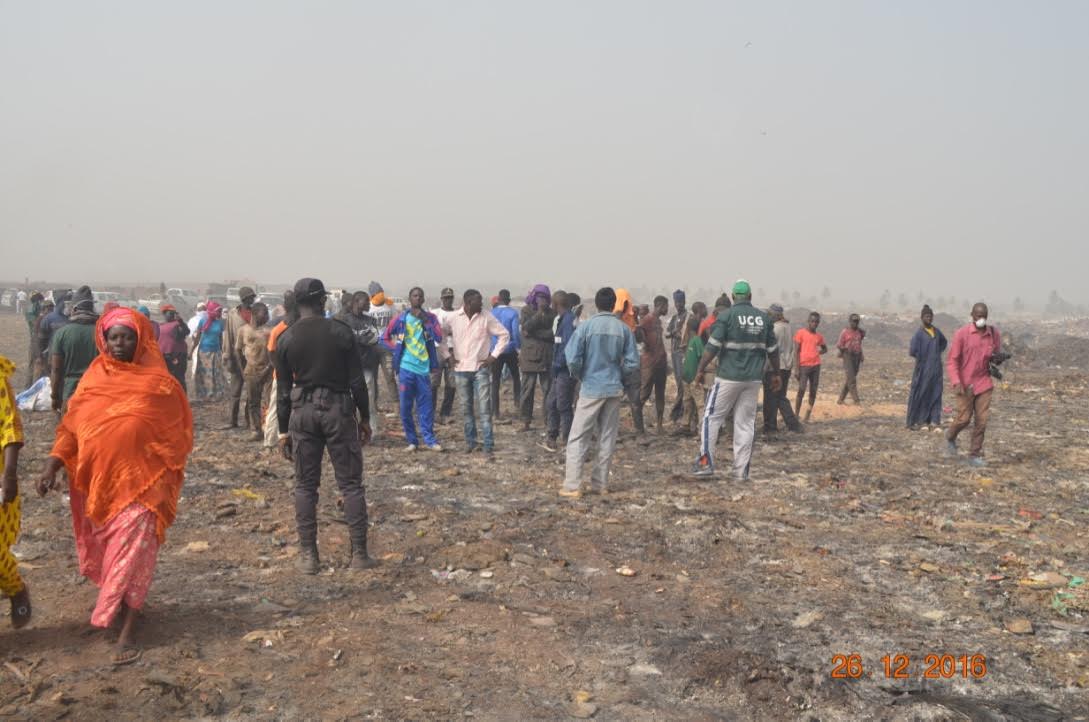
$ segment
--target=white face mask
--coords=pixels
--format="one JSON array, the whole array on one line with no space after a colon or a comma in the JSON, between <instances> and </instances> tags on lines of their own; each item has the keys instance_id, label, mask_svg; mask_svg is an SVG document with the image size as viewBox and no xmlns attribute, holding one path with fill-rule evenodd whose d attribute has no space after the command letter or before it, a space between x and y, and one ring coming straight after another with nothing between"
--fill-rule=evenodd
<instances>
[{"instance_id":1,"label":"white face mask","mask_svg":"<svg viewBox=\"0 0 1089 722\"><path fill-rule=\"evenodd\" d=\"M986 327L987 323L987 319L982 317L977 319L976 319L974 323L977 328L982 329Z\"/></svg>"}]
</instances>

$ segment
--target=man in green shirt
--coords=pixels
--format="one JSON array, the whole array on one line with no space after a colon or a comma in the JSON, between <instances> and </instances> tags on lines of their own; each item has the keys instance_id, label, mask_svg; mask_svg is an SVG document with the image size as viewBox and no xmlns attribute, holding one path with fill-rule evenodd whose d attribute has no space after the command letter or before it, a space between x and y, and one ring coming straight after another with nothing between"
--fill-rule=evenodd
<instances>
[{"instance_id":1,"label":"man in green shirt","mask_svg":"<svg viewBox=\"0 0 1089 722\"><path fill-rule=\"evenodd\" d=\"M40 292L35 291L30 297L24 316L28 327L29 339L29 346L26 387L30 387L36 379L35 372L36 363L40 358L36 325L42 309L44 298Z\"/></svg>"},{"instance_id":2,"label":"man in green shirt","mask_svg":"<svg viewBox=\"0 0 1089 722\"><path fill-rule=\"evenodd\" d=\"M82 376L98 353L94 335L98 316L94 309L94 300L90 287L84 286L76 291L72 299L73 307L69 322L54 333L50 349L51 363L52 404L54 410L63 412L69 399L73 395Z\"/></svg>"},{"instance_id":3,"label":"man in green shirt","mask_svg":"<svg viewBox=\"0 0 1089 722\"><path fill-rule=\"evenodd\" d=\"M701 425L700 455L693 469L693 475L700 477L712 476L714 472L713 452L723 420L732 410L734 417L733 449L734 455L733 464L734 478L740 481L748 480L755 428L758 395L763 381L765 365L769 364L772 370L779 371L779 354L772 321L766 313L752 306L750 284L744 280L738 280L732 288L733 306L721 311L713 327L696 374L697 382L702 383L704 370L716 359L718 364L715 381L708 393ZM779 376L772 377L772 388L779 388Z\"/></svg>"}]
</instances>

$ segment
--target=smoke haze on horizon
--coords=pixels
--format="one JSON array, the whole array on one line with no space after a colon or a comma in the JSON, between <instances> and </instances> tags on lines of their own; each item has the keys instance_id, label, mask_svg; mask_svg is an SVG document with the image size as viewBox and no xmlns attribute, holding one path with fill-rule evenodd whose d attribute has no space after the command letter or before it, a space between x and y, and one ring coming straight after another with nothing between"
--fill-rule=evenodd
<instances>
[{"instance_id":1,"label":"smoke haze on horizon","mask_svg":"<svg viewBox=\"0 0 1089 722\"><path fill-rule=\"evenodd\" d=\"M1089 69L1089 3L759 3L445 3L257 2L154 4L127 2L0 3L0 237L6 278L142 281L249 278L272 284L311 274L333 286L379 280L391 287L504 279L515 296L526 278L558 284L721 288L742 275L774 297L784 288L859 300L919 292L1041 304L1053 288L1072 303L1089 303L1082 272L1089 258L1089 95L1082 80Z\"/></svg>"}]
</instances>

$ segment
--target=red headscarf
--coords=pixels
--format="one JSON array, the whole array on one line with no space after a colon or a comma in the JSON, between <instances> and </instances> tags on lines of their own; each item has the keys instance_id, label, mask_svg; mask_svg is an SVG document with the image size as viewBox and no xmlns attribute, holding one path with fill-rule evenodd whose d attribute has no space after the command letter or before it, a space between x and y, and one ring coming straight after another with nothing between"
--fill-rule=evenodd
<instances>
[{"instance_id":1,"label":"red headscarf","mask_svg":"<svg viewBox=\"0 0 1089 722\"><path fill-rule=\"evenodd\" d=\"M135 332L139 333L139 328L135 319L138 314L131 309L118 306L109 310L102 316L101 325L102 330L101 335L104 343L105 336L109 329L118 326L124 326L131 329ZM103 345L99 345L100 352L106 353L103 349Z\"/></svg>"},{"instance_id":2,"label":"red headscarf","mask_svg":"<svg viewBox=\"0 0 1089 722\"><path fill-rule=\"evenodd\" d=\"M193 446L192 412L182 387L167 370L149 319L129 308L117 308L102 316L96 325L95 339L99 352L83 376L58 429L51 454L64 462L72 487L86 496L85 513L96 526L103 526L132 503L143 505L158 516L157 533L161 543L175 516L187 458ZM137 332L137 346L132 363L118 360L109 355L104 334L114 326L125 326Z\"/></svg>"},{"instance_id":3,"label":"red headscarf","mask_svg":"<svg viewBox=\"0 0 1089 722\"><path fill-rule=\"evenodd\" d=\"M206 309L207 317L201 329L201 332L207 331L215 320L221 317L222 313L222 306L216 302L210 300L207 304Z\"/></svg>"}]
</instances>

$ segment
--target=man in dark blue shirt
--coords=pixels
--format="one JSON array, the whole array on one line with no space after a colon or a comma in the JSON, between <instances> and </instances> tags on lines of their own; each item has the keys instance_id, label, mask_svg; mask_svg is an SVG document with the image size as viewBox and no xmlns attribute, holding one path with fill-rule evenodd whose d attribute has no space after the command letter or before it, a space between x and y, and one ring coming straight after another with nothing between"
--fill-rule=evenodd
<instances>
[{"instance_id":1,"label":"man in dark blue shirt","mask_svg":"<svg viewBox=\"0 0 1089 722\"><path fill-rule=\"evenodd\" d=\"M508 371L513 383L513 397L517 405L521 395L521 379L519 367L519 350L521 346L520 317L518 311L510 307L511 296L509 289L501 289L498 294L498 302L491 310L492 315L504 325L510 335L510 340L507 347L497 358L492 368L491 403L493 417L496 423L502 423L499 412L499 392L504 370ZM495 341L493 337L493 349Z\"/></svg>"},{"instance_id":2,"label":"man in dark blue shirt","mask_svg":"<svg viewBox=\"0 0 1089 722\"><path fill-rule=\"evenodd\" d=\"M566 446L573 419L573 402L576 380L570 375L565 354L567 345L575 331L575 316L572 311L569 295L562 291L557 291L553 296L553 307L557 315L555 324L554 337L555 345L551 370L551 383L546 403L547 439L542 446L550 451L557 451L560 446Z\"/></svg>"}]
</instances>

